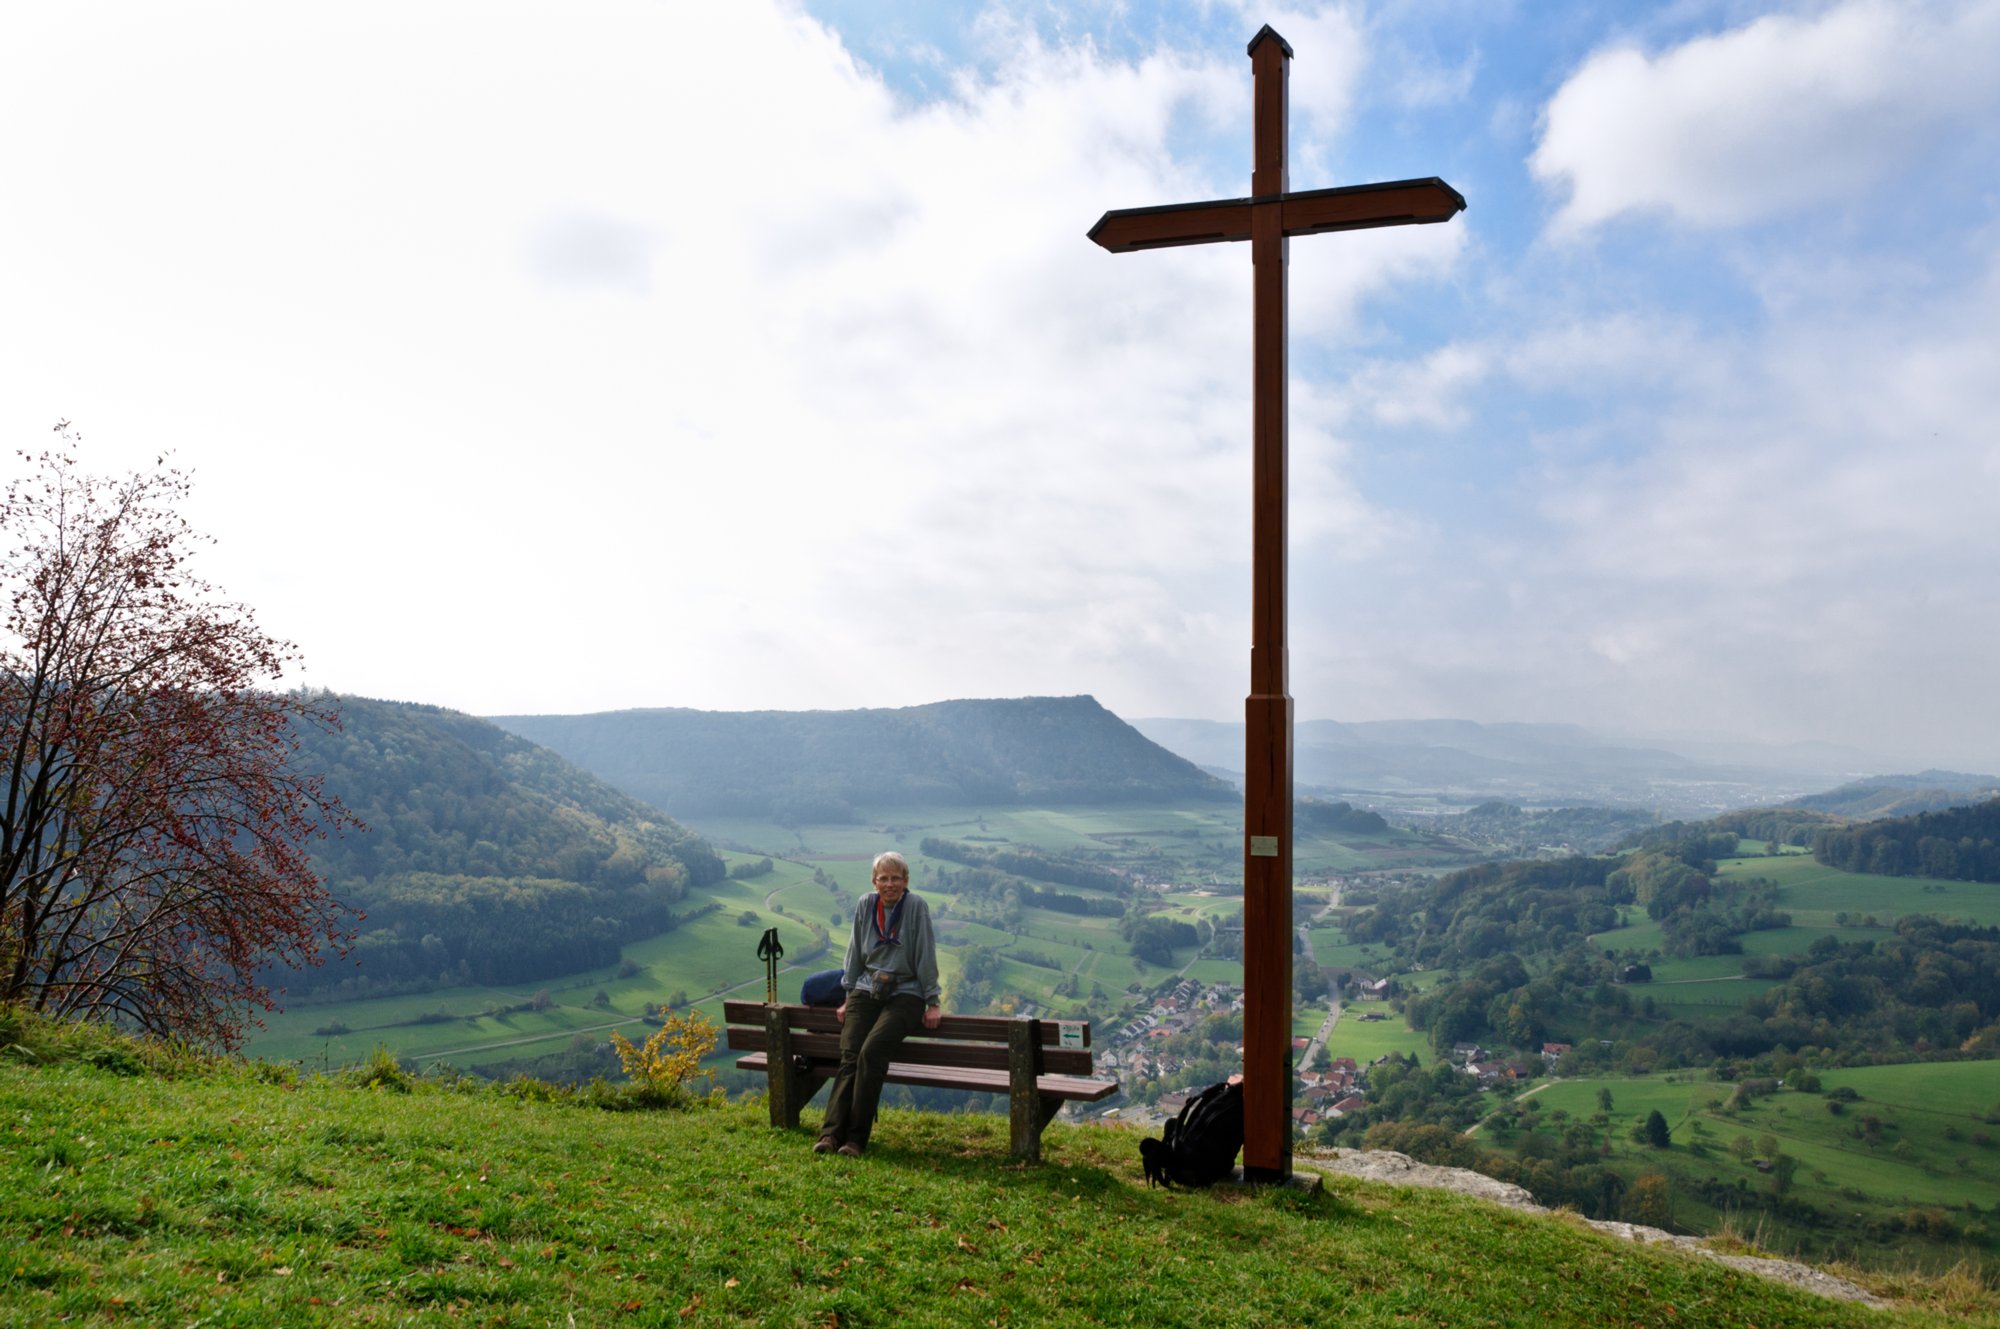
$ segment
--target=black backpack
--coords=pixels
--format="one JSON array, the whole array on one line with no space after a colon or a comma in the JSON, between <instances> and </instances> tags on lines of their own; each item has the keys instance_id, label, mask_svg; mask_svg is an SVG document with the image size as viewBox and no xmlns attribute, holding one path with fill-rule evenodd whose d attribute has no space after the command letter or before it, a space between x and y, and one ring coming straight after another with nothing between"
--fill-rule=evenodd
<instances>
[{"instance_id":1,"label":"black backpack","mask_svg":"<svg viewBox=\"0 0 2000 1329\"><path fill-rule=\"evenodd\" d=\"M1206 1187L1230 1175L1244 1140L1244 1116L1241 1081L1214 1084L1186 1102L1177 1117L1166 1125L1162 1139L1145 1139L1139 1144L1148 1185L1158 1184Z\"/></svg>"}]
</instances>

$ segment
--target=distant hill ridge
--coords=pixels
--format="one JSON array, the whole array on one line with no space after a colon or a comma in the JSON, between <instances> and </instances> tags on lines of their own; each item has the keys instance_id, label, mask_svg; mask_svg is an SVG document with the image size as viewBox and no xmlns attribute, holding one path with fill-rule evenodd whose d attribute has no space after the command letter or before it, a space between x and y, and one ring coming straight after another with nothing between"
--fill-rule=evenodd
<instances>
[{"instance_id":1,"label":"distant hill ridge","mask_svg":"<svg viewBox=\"0 0 2000 1329\"><path fill-rule=\"evenodd\" d=\"M1576 724L1486 723L1449 719L1353 722L1302 719L1295 724L1293 758L1297 789L1363 803L1414 792L1441 793L1470 804L1497 801L1524 807L1620 806L1695 819L1739 807L1763 806L1811 793L1882 765L1867 753L1822 743L1775 745L1628 739L1604 736ZM1240 722L1138 717L1131 722L1142 734L1217 774L1233 777L1243 768L1244 736Z\"/></svg>"},{"instance_id":2,"label":"distant hill ridge","mask_svg":"<svg viewBox=\"0 0 2000 1329\"><path fill-rule=\"evenodd\" d=\"M1187 798L1234 799L1233 788L1155 743L1087 696L953 700L897 709L721 712L676 708L628 710L581 715L492 716L494 724L560 754L629 794L679 817L718 815L820 822L850 820L858 811L924 805L1077 804Z\"/></svg>"},{"instance_id":3,"label":"distant hill ridge","mask_svg":"<svg viewBox=\"0 0 2000 1329\"><path fill-rule=\"evenodd\" d=\"M2000 797L2000 779L1990 775L1971 774L1933 769L1913 774L1884 775L1853 782L1827 792L1793 799L1784 806L1860 819L1907 816L1969 806Z\"/></svg>"}]
</instances>

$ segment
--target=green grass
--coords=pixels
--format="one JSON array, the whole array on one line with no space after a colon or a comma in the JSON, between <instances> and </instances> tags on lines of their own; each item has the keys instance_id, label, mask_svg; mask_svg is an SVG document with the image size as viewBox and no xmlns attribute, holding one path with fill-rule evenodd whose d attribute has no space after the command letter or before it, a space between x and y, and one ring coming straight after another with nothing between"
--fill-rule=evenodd
<instances>
[{"instance_id":1,"label":"green grass","mask_svg":"<svg viewBox=\"0 0 2000 1329\"><path fill-rule=\"evenodd\" d=\"M753 988L762 995L764 969L755 952L764 928L776 926L789 957L805 954L813 935L796 920L765 909L759 883L767 879L719 884L713 895L724 908L671 931L625 946L624 957L641 968L635 976L621 979L610 968L502 988L458 987L427 993L298 1008L267 1017L267 1029L245 1045L248 1052L261 1058L335 1067L353 1063L379 1044L405 1059L448 1061L461 1068L560 1051L581 1033L602 1042L612 1027L632 1034L648 1003L664 1004L678 991L717 1014L723 989ZM791 996L805 972L839 962L836 958L785 964L780 990ZM550 1009L485 1017L484 1009L524 1004L539 990L550 993ZM457 1017L448 1022L411 1024L417 1015L436 1010ZM337 1019L351 1032L330 1037L313 1033ZM757 915L755 926L740 925L737 917L747 909ZM608 1006L593 1004L598 991L606 993Z\"/></svg>"},{"instance_id":2,"label":"green grass","mask_svg":"<svg viewBox=\"0 0 2000 1329\"><path fill-rule=\"evenodd\" d=\"M1747 934L1740 939L1746 954L1802 954L1817 938L1830 935L1843 942L1880 938L1895 919L1912 914L1930 914L1984 924L2000 923L2000 890L1990 884L1850 873L1826 867L1807 855L1794 853L1775 858L1754 856L1723 860L1716 875L1724 879L1765 878L1778 884L1777 907L1791 915L1792 927ZM1637 906L1622 907L1623 926L1593 935L1591 944L1602 949L1656 951L1664 944L1661 929ZM1708 976L1703 966L1735 957L1706 957L1696 961L1664 960L1653 966L1656 979ZM1838 915L1873 916L1880 926L1871 929L1837 924Z\"/></svg>"},{"instance_id":3,"label":"green grass","mask_svg":"<svg viewBox=\"0 0 2000 1329\"><path fill-rule=\"evenodd\" d=\"M1936 1210L1963 1229L1990 1225L1995 1196L2000 1194L2000 1127L1984 1119L2000 1113L2000 1061L1909 1064L1821 1071L1822 1092L1782 1091L1739 1110L1728 1110L1734 1086L1688 1070L1648 1076L1569 1079L1549 1084L1532 1095L1543 1118L1561 1110L1580 1122L1595 1117L1599 1090L1610 1090L1614 1107L1600 1128L1611 1152L1606 1161L1629 1177L1660 1169L1676 1179L1676 1220L1696 1230L1711 1230L1724 1220L1721 1213L1697 1198L1690 1181L1704 1177L1745 1190L1743 1206L1774 1183L1735 1151L1740 1136L1754 1157L1763 1155L1767 1140L1800 1162L1787 1193L1823 1212L1825 1220L1814 1226L1792 1226L1766 1219L1773 1242L1811 1251L1843 1248L1934 1265L1963 1257L1992 1266L1990 1237L1958 1247L1951 1242L1920 1242L1895 1230L1911 1212ZM1660 1110L1672 1133L1673 1147L1659 1152L1632 1142L1628 1132L1652 1110ZM1861 1096L1830 1112L1831 1092L1844 1086ZM1872 1139L1864 1130L1868 1117L1880 1123Z\"/></svg>"},{"instance_id":4,"label":"green grass","mask_svg":"<svg viewBox=\"0 0 2000 1329\"><path fill-rule=\"evenodd\" d=\"M236 1065L168 1080L69 1063L43 1067L0 1063L0 1103L10 1146L0 1154L0 1321L8 1324L481 1325L1104 1325L1591 1326L1625 1324L1804 1326L1993 1324L1994 1298L1966 1286L1909 1288L1949 1306L1877 1312L1828 1301L1712 1263L1613 1241L1556 1218L1524 1215L1442 1192L1397 1190L1335 1177L1321 1194L1149 1191L1139 1175L1136 1131L1054 1124L1039 1167L1010 1161L1000 1118L887 1112L866 1159L814 1157L808 1133L771 1130L757 1105L629 1113L423 1084L406 1093L313 1079L269 1084L270 1070Z\"/></svg>"},{"instance_id":5,"label":"green grass","mask_svg":"<svg viewBox=\"0 0 2000 1329\"><path fill-rule=\"evenodd\" d=\"M1427 1035L1411 1029L1404 1017L1384 1002L1357 1002L1346 1004L1324 1052L1327 1057L1351 1056L1362 1067L1390 1052L1416 1055L1424 1066L1433 1065L1434 1058ZM1378 1021L1362 1020L1363 1014L1380 1014L1386 1018Z\"/></svg>"},{"instance_id":6,"label":"green grass","mask_svg":"<svg viewBox=\"0 0 2000 1329\"><path fill-rule=\"evenodd\" d=\"M1395 965L1382 950L1372 945L1346 942L1344 930L1336 926L1316 926L1310 929L1315 959L1322 969L1356 969L1375 976L1381 976L1393 970Z\"/></svg>"},{"instance_id":7,"label":"green grass","mask_svg":"<svg viewBox=\"0 0 2000 1329\"><path fill-rule=\"evenodd\" d=\"M1932 914L1987 925L2000 923L2000 889L1991 884L1850 873L1826 867L1807 855L1794 854L1775 859L1754 857L1728 860L1719 865L1722 877L1765 877L1779 884L1778 907L1790 913L1800 927L1831 929L1839 912L1874 916L1885 925L1907 914Z\"/></svg>"},{"instance_id":8,"label":"green grass","mask_svg":"<svg viewBox=\"0 0 2000 1329\"><path fill-rule=\"evenodd\" d=\"M664 934L629 940L622 957L640 971L621 978L617 966L498 987L464 986L416 994L325 1003L278 1013L245 1048L251 1055L324 1068L352 1064L381 1045L398 1057L474 1068L561 1052L586 1037L600 1043L612 1027L633 1035L647 1005L666 1006L678 993L714 1018L725 993L762 993L764 970L754 951L765 927L777 927L786 952L780 994L793 997L806 972L838 964L847 913L813 875L822 870L852 899L869 890L869 864L877 850L895 845L911 857L915 886L938 902L945 929L939 964L950 992L963 943L1037 953L1058 963L1060 971L1020 963L1004 965L995 994L1068 1010L1077 1000L1053 995L1062 973L1076 974L1092 1010L1115 1019L1131 985L1150 987L1177 971L1209 983L1242 983L1240 964L1178 951L1171 970L1135 961L1118 932L1118 920L1029 909L1017 934L951 918L952 896L929 885L941 867L915 848L926 835L1071 853L1170 879L1181 888L1160 898L1169 917L1192 923L1226 918L1242 909L1241 896L1204 891L1209 883L1241 879L1240 809L1234 803L1185 805L967 811L963 808L905 809L847 824L786 828L762 821L709 821L699 829L736 848L723 853L732 865L771 855L774 869L763 876L722 881L689 894L681 913L713 902L718 911ZM1429 852L1402 833L1375 837L1301 838L1297 870L1304 888L1320 868L1376 867L1421 860ZM830 929L834 953L807 961L808 922ZM523 1005L538 991L549 992L550 1008L487 1017L489 1008ZM1341 955L1337 934L1321 928L1330 955ZM419 1024L418 1017L440 1011L454 1019ZM313 1032L338 1023L350 1032L329 1036Z\"/></svg>"},{"instance_id":9,"label":"green grass","mask_svg":"<svg viewBox=\"0 0 2000 1329\"><path fill-rule=\"evenodd\" d=\"M807 972L837 964L845 928L834 923L835 897L812 880L815 866L827 870L852 897L868 889L869 860L875 847L897 841L884 827L835 827L836 843L822 848L843 858L775 861L772 873L746 879L724 879L689 896L683 911L713 902L718 910L670 932L635 939L623 947L623 957L641 971L623 979L610 967L501 987L465 986L407 995L318 1004L273 1014L245 1048L251 1055L321 1067L351 1065L380 1044L399 1057L473 1067L561 1051L582 1033L601 1041L614 1026L633 1034L647 1004L663 1005L684 992L694 1006L718 1018L723 993L762 991L764 970L755 949L765 927L776 927L787 954L780 980L781 993L790 997ZM1087 933L1069 916L1034 911L1030 932L1065 931L1073 967L1082 960L1081 940L1113 946L1122 954L1096 981L1117 992L1139 977L1116 934L1116 920L1086 920L1101 929ZM971 925L955 930L951 936L1002 947L1017 944L1015 935ZM815 959L802 959L813 940L802 919L830 930L836 953ZM548 991L554 1003L547 1011L481 1016L489 1008L522 1005L537 991ZM417 1016L441 1011L458 1018L446 1023L415 1023ZM949 946L939 956L948 983L957 971ZM738 837L757 829L768 840L776 829L757 823L735 829ZM347 1035L324 1036L313 1032L336 1022L348 1027ZM759 856L731 852L724 855L732 864ZM977 829L969 824L942 828L961 834ZM1041 1001L1048 995L1029 988L1022 993ZM739 922L746 910L756 917L753 926ZM610 999L607 1007L594 1003L600 990ZM920 878L928 865L916 854ZM1023 943L1047 951L1047 942Z\"/></svg>"},{"instance_id":10,"label":"green grass","mask_svg":"<svg viewBox=\"0 0 2000 1329\"><path fill-rule=\"evenodd\" d=\"M1240 988L1244 982L1242 965L1239 961L1203 958L1195 961L1186 967L1187 976L1209 985L1226 984Z\"/></svg>"},{"instance_id":11,"label":"green grass","mask_svg":"<svg viewBox=\"0 0 2000 1329\"><path fill-rule=\"evenodd\" d=\"M1765 878L1778 883L1777 907L1791 915L1793 925L1740 935L1742 954L1653 960L1653 983L1631 989L1635 997L1648 993L1666 1014L1698 1021L1741 1006L1743 1001L1770 986L1769 982L1738 979L1745 955L1802 955L1822 936L1845 942L1880 939L1896 918L1911 914L1934 914L1983 923L2000 922L2000 891L1987 884L1853 874L1827 868L1804 854L1789 854L1776 858L1754 856L1725 860L1718 865L1719 878ZM1590 944L1602 950L1658 953L1665 943L1662 929L1637 906L1621 907L1621 926L1591 936ZM1878 922L1875 928L1851 926L1852 919L1872 915ZM1851 915L1850 926L1835 922L1841 914Z\"/></svg>"}]
</instances>

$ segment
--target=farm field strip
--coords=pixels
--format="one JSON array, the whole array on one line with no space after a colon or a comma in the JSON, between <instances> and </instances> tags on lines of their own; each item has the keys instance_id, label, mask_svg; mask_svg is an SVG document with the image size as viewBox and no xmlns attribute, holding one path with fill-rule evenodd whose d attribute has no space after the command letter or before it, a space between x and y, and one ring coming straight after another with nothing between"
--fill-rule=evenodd
<instances>
[{"instance_id":1,"label":"farm field strip","mask_svg":"<svg viewBox=\"0 0 2000 1329\"><path fill-rule=\"evenodd\" d=\"M1613 1105L1602 1126L1615 1162L1637 1170L1665 1167L1684 1174L1769 1185L1746 1160L1764 1156L1768 1143L1800 1161L1790 1191L1822 1208L1851 1215L1859 1209L1892 1213L1916 1204L1961 1208L1969 1201L1985 1209L2000 1190L2000 1128L1986 1119L2000 1114L2000 1061L1884 1065L1820 1071L1820 1092L1784 1090L1733 1111L1726 1106L1736 1086L1684 1070L1645 1077L1584 1077L1553 1082L1533 1095L1542 1121L1596 1121L1601 1091L1610 1093ZM1630 1132L1654 1109L1669 1122L1672 1144L1664 1153L1631 1143ZM1859 1094L1858 1100L1842 1103L1829 1096L1843 1087ZM1867 1124L1872 1118L1882 1124L1871 1144Z\"/></svg>"},{"instance_id":2,"label":"farm field strip","mask_svg":"<svg viewBox=\"0 0 2000 1329\"><path fill-rule=\"evenodd\" d=\"M738 818L698 819L695 828L732 847L721 852L732 870L770 856L771 871L700 887L675 909L684 916L710 903L715 909L670 931L624 944L622 966L516 983L456 985L416 994L323 1004L277 1016L247 1051L280 1060L354 1061L381 1045L399 1057L448 1058L467 1067L560 1049L579 1036L642 1020L647 1007L685 1002L697 1009L716 1008L716 993L760 985L763 971L754 950L765 929L775 928L786 955L781 994L789 996L805 973L837 963L848 909L814 877L824 873L849 901L868 890L869 861L879 849L893 845L911 857L918 891L940 871L960 867L922 855L919 842L932 835L998 848L1009 844L1080 856L1193 885L1222 884L1219 893L1185 888L1163 898L1166 918L1218 925L1240 912L1241 808L1235 802L1062 808L906 808L845 824L786 827ZM1094 1007L1177 971L1211 983L1241 984L1241 963L1176 951L1170 969L1132 957L1118 930L1119 919L1028 908L1014 933L946 916L939 960L948 985L955 980L965 945L990 945L1003 956L998 991L1014 990L1040 1005L1063 1004L1052 988L1072 973ZM1412 836L1398 832L1378 837L1300 835L1296 848L1301 889L1313 889L1311 874L1427 859L1432 855ZM830 933L833 956L803 959L817 944L808 922ZM486 1010L525 1005L544 992L543 1010L487 1015ZM338 1021L350 1032L331 1038L311 1033ZM1034 952L1060 966L1053 970L1018 958ZM953 894L933 886L928 892L949 906ZM440 1012L451 1018L421 1025L412 1021ZM1339 933L1322 930L1321 936L1334 948Z\"/></svg>"},{"instance_id":3,"label":"farm field strip","mask_svg":"<svg viewBox=\"0 0 2000 1329\"><path fill-rule=\"evenodd\" d=\"M2000 923L2000 884L1852 873L1822 865L1808 855L1791 854L1777 859L1752 857L1727 860L1718 869L1724 878L1768 878L1779 885L1778 904L1800 925L1834 928L1836 914L1874 915L1883 925L1908 914L1929 914L1989 925Z\"/></svg>"}]
</instances>

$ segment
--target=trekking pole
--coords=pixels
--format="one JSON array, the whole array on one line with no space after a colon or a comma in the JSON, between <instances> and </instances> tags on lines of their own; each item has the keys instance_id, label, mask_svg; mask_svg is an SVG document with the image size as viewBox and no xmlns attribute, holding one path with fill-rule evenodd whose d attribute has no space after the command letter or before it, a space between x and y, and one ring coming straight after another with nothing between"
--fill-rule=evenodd
<instances>
[{"instance_id":1,"label":"trekking pole","mask_svg":"<svg viewBox=\"0 0 2000 1329\"><path fill-rule=\"evenodd\" d=\"M758 945L757 956L765 962L767 979L767 1005L776 1005L778 1001L778 988L777 984L778 962L784 953L778 938L778 930L774 927L766 930Z\"/></svg>"}]
</instances>

